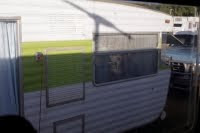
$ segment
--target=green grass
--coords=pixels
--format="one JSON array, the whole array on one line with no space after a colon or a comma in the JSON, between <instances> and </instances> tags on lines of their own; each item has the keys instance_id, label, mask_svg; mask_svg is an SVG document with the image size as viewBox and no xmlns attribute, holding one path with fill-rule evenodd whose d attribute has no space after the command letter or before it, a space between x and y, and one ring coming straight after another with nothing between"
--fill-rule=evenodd
<instances>
[{"instance_id":1,"label":"green grass","mask_svg":"<svg viewBox=\"0 0 200 133\"><path fill-rule=\"evenodd\" d=\"M50 87L54 87L63 85L68 84L78 83L84 80L89 82L92 78L91 54L92 50L92 41L88 40L80 40L78 41L66 41L44 42L26 42L22 44L23 65L24 71L24 91L26 92L30 92L40 90L42 86L42 81L44 84L43 77L43 63L39 63L35 61L35 53L38 52L44 52L47 48L64 47L70 47L68 48L74 47L72 48L84 47L84 53L85 51L84 57L80 50L74 50L66 51L68 50L57 52L59 51L49 53L48 56L48 86ZM81 70L82 62L82 61L85 62L84 69L84 75L83 75Z\"/></svg>"}]
</instances>

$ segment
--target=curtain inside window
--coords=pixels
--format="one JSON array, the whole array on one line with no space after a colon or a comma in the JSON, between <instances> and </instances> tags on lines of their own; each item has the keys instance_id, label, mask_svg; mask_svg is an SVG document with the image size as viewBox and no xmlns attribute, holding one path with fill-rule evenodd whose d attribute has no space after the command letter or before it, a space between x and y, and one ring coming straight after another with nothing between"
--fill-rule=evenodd
<instances>
[{"instance_id":1,"label":"curtain inside window","mask_svg":"<svg viewBox=\"0 0 200 133\"><path fill-rule=\"evenodd\" d=\"M19 86L18 59L18 55L17 36L17 26L16 22L0 22L0 115L17 114L19 113L19 107L18 92Z\"/></svg>"}]
</instances>

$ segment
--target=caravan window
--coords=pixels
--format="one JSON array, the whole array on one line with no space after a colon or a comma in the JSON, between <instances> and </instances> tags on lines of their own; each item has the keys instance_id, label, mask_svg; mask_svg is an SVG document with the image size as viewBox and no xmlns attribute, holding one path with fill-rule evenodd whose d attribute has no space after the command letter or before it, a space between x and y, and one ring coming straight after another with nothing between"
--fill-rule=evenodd
<instances>
[{"instance_id":1,"label":"caravan window","mask_svg":"<svg viewBox=\"0 0 200 133\"><path fill-rule=\"evenodd\" d=\"M182 24L174 24L174 27L182 27Z\"/></svg>"},{"instance_id":2,"label":"caravan window","mask_svg":"<svg viewBox=\"0 0 200 133\"><path fill-rule=\"evenodd\" d=\"M152 75L157 73L158 69L158 59L159 53L157 48L158 46L158 33L142 33L138 34L134 33L125 35L121 33L103 33L101 34L95 34L94 39L95 43L94 68L94 81L95 85L99 85L122 81L139 77Z\"/></svg>"}]
</instances>

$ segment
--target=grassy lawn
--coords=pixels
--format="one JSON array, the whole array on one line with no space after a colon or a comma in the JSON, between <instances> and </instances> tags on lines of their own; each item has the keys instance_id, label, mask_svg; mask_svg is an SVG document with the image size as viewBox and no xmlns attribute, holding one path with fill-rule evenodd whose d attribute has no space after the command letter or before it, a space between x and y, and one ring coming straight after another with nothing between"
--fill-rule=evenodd
<instances>
[{"instance_id":1,"label":"grassy lawn","mask_svg":"<svg viewBox=\"0 0 200 133\"><path fill-rule=\"evenodd\" d=\"M77 83L83 81L83 79L86 81L90 81L92 78L91 54L92 48L92 41L88 40L81 40L79 41L66 41L44 42L26 42L22 44L23 63L24 71L24 91L27 92L35 91L40 90L42 81L43 73L43 64L35 61L35 53L38 52L43 52L44 54L45 49L54 47L66 47L71 48L84 47L85 51L84 49L85 54L84 54L79 50L74 50L54 51L49 53L48 56L48 86L50 87L61 86L61 85ZM84 76L82 73L82 62L85 63L84 67Z\"/></svg>"}]
</instances>

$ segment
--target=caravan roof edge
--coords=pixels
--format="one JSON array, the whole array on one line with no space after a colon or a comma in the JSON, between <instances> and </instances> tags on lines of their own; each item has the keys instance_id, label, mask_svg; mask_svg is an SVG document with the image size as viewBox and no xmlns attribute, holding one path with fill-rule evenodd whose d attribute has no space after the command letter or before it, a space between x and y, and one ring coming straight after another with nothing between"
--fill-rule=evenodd
<instances>
[{"instance_id":1,"label":"caravan roof edge","mask_svg":"<svg viewBox=\"0 0 200 133\"><path fill-rule=\"evenodd\" d=\"M4 16L0 16L0 21L16 21L21 20L21 17L19 16L14 16L8 17Z\"/></svg>"},{"instance_id":2,"label":"caravan roof edge","mask_svg":"<svg viewBox=\"0 0 200 133\"><path fill-rule=\"evenodd\" d=\"M147 2L135 1L121 0L93 0L91 1L104 2L111 3L125 5L125 6L129 6L141 8L152 11L163 14L170 16L171 16L171 15L164 12L162 12L158 10L150 9L146 7L139 5L135 4L138 3L149 3L151 2ZM151 3L153 4L163 4L161 3Z\"/></svg>"}]
</instances>

